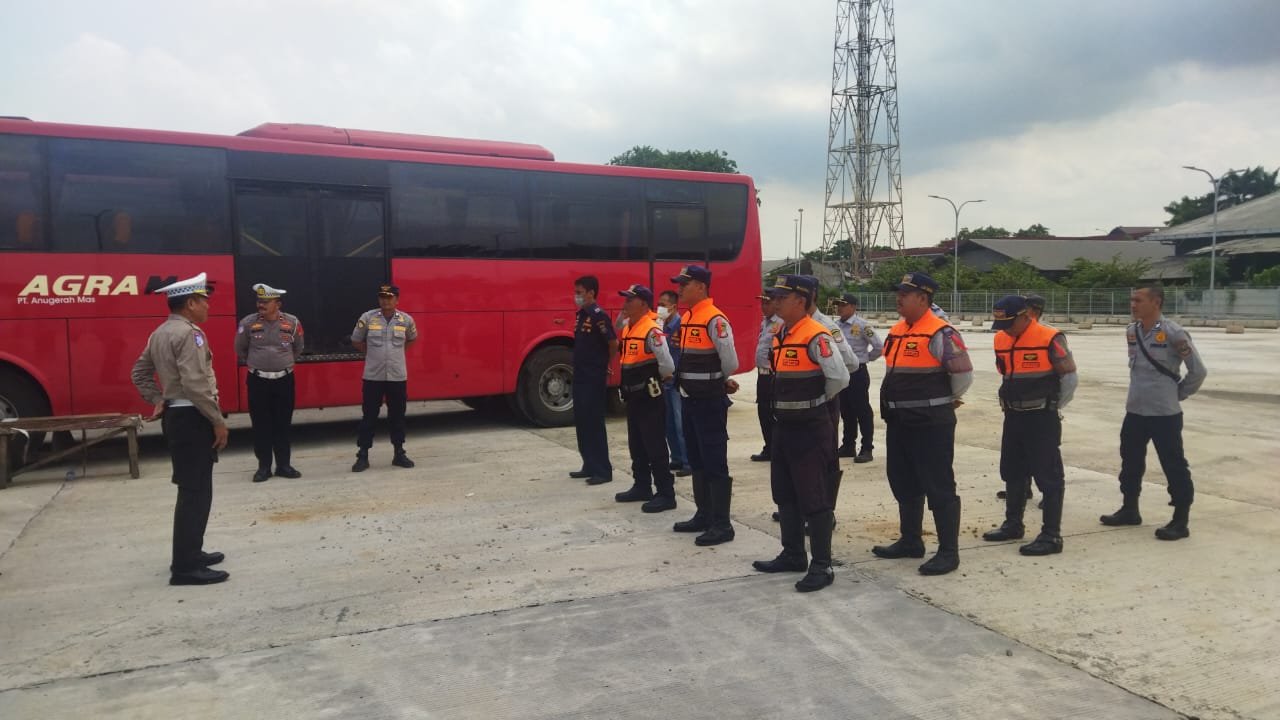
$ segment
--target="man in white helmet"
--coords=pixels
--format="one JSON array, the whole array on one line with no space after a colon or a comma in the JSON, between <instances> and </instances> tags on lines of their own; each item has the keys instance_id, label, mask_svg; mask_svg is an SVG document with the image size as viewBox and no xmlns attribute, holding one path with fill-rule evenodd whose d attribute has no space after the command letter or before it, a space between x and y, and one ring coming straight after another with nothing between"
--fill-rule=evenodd
<instances>
[{"instance_id":1,"label":"man in white helmet","mask_svg":"<svg viewBox=\"0 0 1280 720\"><path fill-rule=\"evenodd\" d=\"M303 329L298 318L281 310L282 297L288 292L259 282L253 286L257 310L240 320L235 341L235 350L240 362L248 366L246 385L258 467L252 478L253 482L264 482L272 476L272 460L274 455L276 476L293 479L301 477L301 473L291 466L290 431L296 396L294 366L303 349Z\"/></svg>"}]
</instances>

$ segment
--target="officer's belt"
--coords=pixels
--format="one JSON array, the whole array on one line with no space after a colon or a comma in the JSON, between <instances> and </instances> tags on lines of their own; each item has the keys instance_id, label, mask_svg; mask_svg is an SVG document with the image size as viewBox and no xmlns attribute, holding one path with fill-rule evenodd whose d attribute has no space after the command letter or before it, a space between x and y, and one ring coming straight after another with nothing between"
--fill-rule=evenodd
<instances>
[{"instance_id":1,"label":"officer's belt","mask_svg":"<svg viewBox=\"0 0 1280 720\"><path fill-rule=\"evenodd\" d=\"M184 407L194 407L194 403L192 401L184 399L164 400L165 407L169 408Z\"/></svg>"},{"instance_id":2,"label":"officer's belt","mask_svg":"<svg viewBox=\"0 0 1280 720\"><path fill-rule=\"evenodd\" d=\"M633 385L622 385L621 390L625 392L637 392L646 389L647 385L647 382Z\"/></svg>"},{"instance_id":3,"label":"officer's belt","mask_svg":"<svg viewBox=\"0 0 1280 720\"><path fill-rule=\"evenodd\" d=\"M707 381L721 379L725 376L722 372L706 373L700 373L682 372L678 374L679 379L701 381Z\"/></svg>"},{"instance_id":4,"label":"officer's belt","mask_svg":"<svg viewBox=\"0 0 1280 720\"><path fill-rule=\"evenodd\" d=\"M887 401L886 406L890 409L905 409L935 407L953 404L953 399L949 397L945 398L936 398L921 400Z\"/></svg>"},{"instance_id":5,"label":"officer's belt","mask_svg":"<svg viewBox=\"0 0 1280 720\"><path fill-rule=\"evenodd\" d=\"M770 368L757 368L758 373L762 375L769 375L773 374L773 370Z\"/></svg>"},{"instance_id":6,"label":"officer's belt","mask_svg":"<svg viewBox=\"0 0 1280 720\"><path fill-rule=\"evenodd\" d=\"M290 368L282 371L264 371L251 369L249 372L254 375L264 379L280 379L290 374L294 371Z\"/></svg>"},{"instance_id":7,"label":"officer's belt","mask_svg":"<svg viewBox=\"0 0 1280 720\"><path fill-rule=\"evenodd\" d=\"M1018 412L1041 410L1052 407L1050 399L1041 399L1039 400L1001 401L1002 409Z\"/></svg>"},{"instance_id":8,"label":"officer's belt","mask_svg":"<svg viewBox=\"0 0 1280 720\"><path fill-rule=\"evenodd\" d=\"M828 399L825 395L814 399L805 401L776 401L772 404L775 410L804 410L819 407L827 403Z\"/></svg>"}]
</instances>

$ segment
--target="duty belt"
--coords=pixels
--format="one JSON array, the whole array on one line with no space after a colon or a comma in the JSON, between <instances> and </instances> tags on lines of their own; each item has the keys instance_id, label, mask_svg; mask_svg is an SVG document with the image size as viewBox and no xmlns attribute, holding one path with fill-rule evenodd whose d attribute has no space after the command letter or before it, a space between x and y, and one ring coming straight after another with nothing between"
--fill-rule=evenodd
<instances>
[{"instance_id":1,"label":"duty belt","mask_svg":"<svg viewBox=\"0 0 1280 720\"><path fill-rule=\"evenodd\" d=\"M264 379L280 379L292 373L293 369L288 369L280 371L264 371L252 369L249 372L254 375Z\"/></svg>"},{"instance_id":2,"label":"duty belt","mask_svg":"<svg viewBox=\"0 0 1280 720\"><path fill-rule=\"evenodd\" d=\"M1002 401L1001 404L1003 409L1018 412L1023 412L1047 409L1052 407L1052 401L1045 399L1039 400L1028 400L1008 402Z\"/></svg>"},{"instance_id":3,"label":"duty belt","mask_svg":"<svg viewBox=\"0 0 1280 720\"><path fill-rule=\"evenodd\" d=\"M647 385L647 382L633 385L624 385L620 388L625 392L637 392L646 389Z\"/></svg>"},{"instance_id":4,"label":"duty belt","mask_svg":"<svg viewBox=\"0 0 1280 720\"><path fill-rule=\"evenodd\" d=\"M773 370L770 368L757 368L758 373L762 375L769 375L773 374Z\"/></svg>"},{"instance_id":5,"label":"duty belt","mask_svg":"<svg viewBox=\"0 0 1280 720\"><path fill-rule=\"evenodd\" d=\"M706 381L721 379L725 376L722 372L706 373L699 373L681 372L678 377L685 380Z\"/></svg>"},{"instance_id":6,"label":"duty belt","mask_svg":"<svg viewBox=\"0 0 1280 720\"><path fill-rule=\"evenodd\" d=\"M165 407L169 408L186 407L194 407L194 403L192 401L183 399L164 400Z\"/></svg>"},{"instance_id":7,"label":"duty belt","mask_svg":"<svg viewBox=\"0 0 1280 720\"><path fill-rule=\"evenodd\" d=\"M935 407L950 405L953 403L953 399L949 397L945 398L937 398L921 400L887 401L886 406L890 409L905 409Z\"/></svg>"},{"instance_id":8,"label":"duty belt","mask_svg":"<svg viewBox=\"0 0 1280 720\"><path fill-rule=\"evenodd\" d=\"M829 401L825 395L814 399L805 401L776 401L772 404L775 410L805 410L820 407Z\"/></svg>"}]
</instances>

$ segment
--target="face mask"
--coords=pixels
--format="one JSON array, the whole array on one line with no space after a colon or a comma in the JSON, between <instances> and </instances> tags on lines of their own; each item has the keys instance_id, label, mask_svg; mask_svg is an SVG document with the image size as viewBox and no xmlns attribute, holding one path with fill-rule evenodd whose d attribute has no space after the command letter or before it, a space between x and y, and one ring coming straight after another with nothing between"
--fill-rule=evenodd
<instances>
[{"instance_id":1,"label":"face mask","mask_svg":"<svg viewBox=\"0 0 1280 720\"><path fill-rule=\"evenodd\" d=\"M585 305L585 298L581 295L574 294L574 302L575 306L580 308Z\"/></svg>"},{"instance_id":2,"label":"face mask","mask_svg":"<svg viewBox=\"0 0 1280 720\"><path fill-rule=\"evenodd\" d=\"M665 321L669 317L670 313L670 309L664 306L659 306L657 309L657 315L660 320Z\"/></svg>"}]
</instances>

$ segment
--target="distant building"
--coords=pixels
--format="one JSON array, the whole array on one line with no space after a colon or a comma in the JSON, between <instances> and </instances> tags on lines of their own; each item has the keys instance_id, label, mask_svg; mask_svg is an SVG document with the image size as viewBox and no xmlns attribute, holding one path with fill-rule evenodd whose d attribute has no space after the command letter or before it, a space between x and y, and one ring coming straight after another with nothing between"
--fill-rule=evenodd
<instances>
[{"instance_id":1,"label":"distant building","mask_svg":"<svg viewBox=\"0 0 1280 720\"><path fill-rule=\"evenodd\" d=\"M1226 258L1233 275L1238 277L1245 267L1261 269L1280 264L1280 192L1274 192L1219 212L1217 219L1217 254ZM1188 260L1210 256L1214 224L1212 214L1160 230L1150 235L1148 239L1171 244L1175 248L1180 259Z\"/></svg>"},{"instance_id":2,"label":"distant building","mask_svg":"<svg viewBox=\"0 0 1280 720\"><path fill-rule=\"evenodd\" d=\"M962 241L960 248L960 263L981 272L988 272L997 265L1012 261L1024 261L1050 280L1059 282L1067 273L1072 262L1078 258L1104 263L1116 258L1124 262L1145 261L1154 265L1175 255L1173 247L1156 241L1112 239L1108 236L1074 238L1059 237L1051 238L981 238Z\"/></svg>"}]
</instances>

